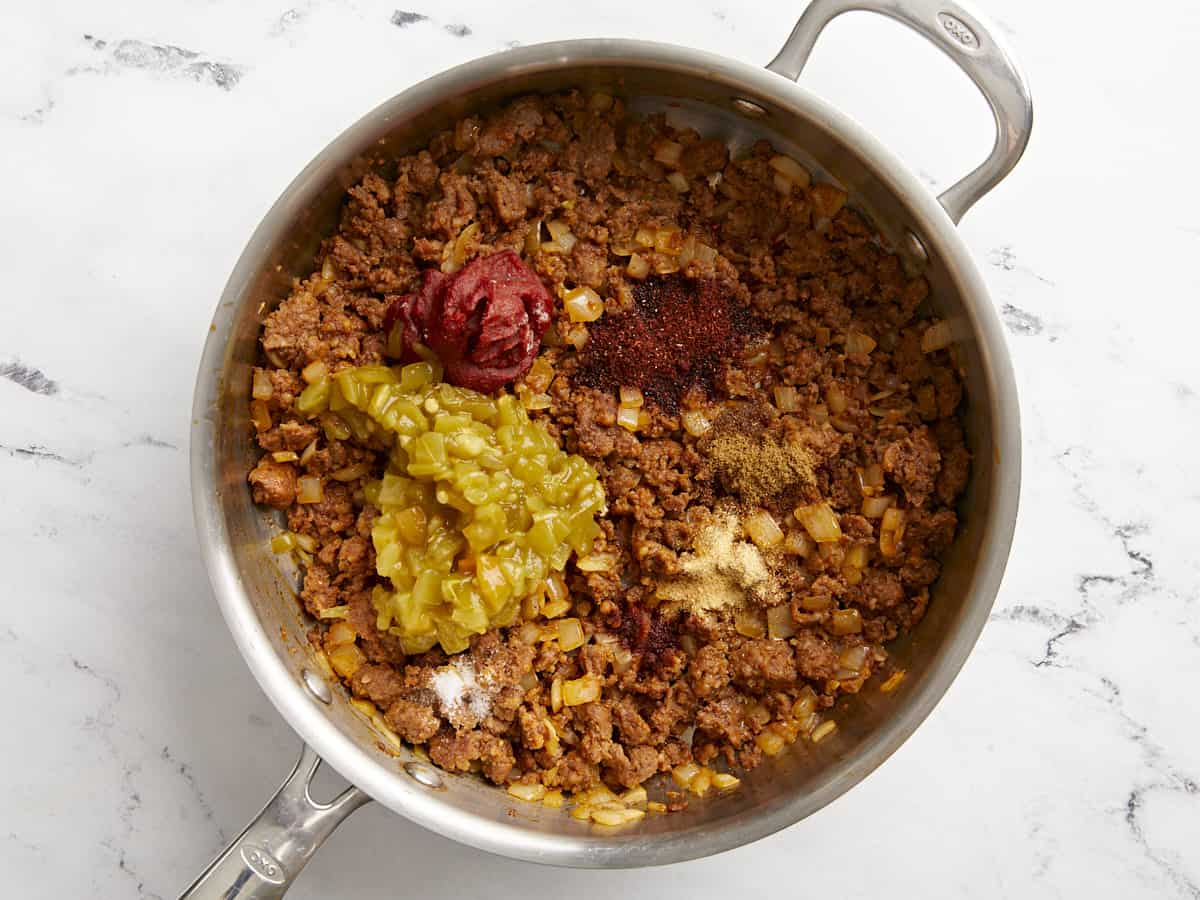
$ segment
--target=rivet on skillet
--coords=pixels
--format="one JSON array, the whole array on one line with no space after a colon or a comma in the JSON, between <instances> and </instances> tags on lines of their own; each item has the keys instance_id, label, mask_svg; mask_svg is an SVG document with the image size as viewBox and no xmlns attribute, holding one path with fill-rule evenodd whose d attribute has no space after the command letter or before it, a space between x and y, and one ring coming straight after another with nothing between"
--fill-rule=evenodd
<instances>
[{"instance_id":1,"label":"rivet on skillet","mask_svg":"<svg viewBox=\"0 0 1200 900\"><path fill-rule=\"evenodd\" d=\"M332 695L328 683L318 675L309 669L302 669L301 676L303 684L311 695L321 702L327 704L331 703Z\"/></svg>"},{"instance_id":2,"label":"rivet on skillet","mask_svg":"<svg viewBox=\"0 0 1200 900\"><path fill-rule=\"evenodd\" d=\"M767 109L758 104L745 98L735 97L731 101L734 108L743 115L749 118L755 119L764 117L768 115Z\"/></svg>"},{"instance_id":3,"label":"rivet on skillet","mask_svg":"<svg viewBox=\"0 0 1200 900\"><path fill-rule=\"evenodd\" d=\"M404 764L404 770L417 782L427 787L440 790L444 788L444 783L439 773L430 766L424 763L415 761Z\"/></svg>"}]
</instances>

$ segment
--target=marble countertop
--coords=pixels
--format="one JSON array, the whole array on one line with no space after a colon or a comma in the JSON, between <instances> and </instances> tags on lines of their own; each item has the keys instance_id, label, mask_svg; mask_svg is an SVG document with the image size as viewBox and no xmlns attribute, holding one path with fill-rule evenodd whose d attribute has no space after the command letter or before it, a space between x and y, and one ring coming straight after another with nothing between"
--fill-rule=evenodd
<instances>
[{"instance_id":1,"label":"marble countertop","mask_svg":"<svg viewBox=\"0 0 1200 900\"><path fill-rule=\"evenodd\" d=\"M572 36L616 35L669 40L756 62L772 57L802 3L660 2L593 5L400 0L132 0L122 3L20 3L6 15L0 65L0 153L7 184L0 220L6 291L0 306L0 552L9 585L0 612L0 682L7 687L0 750L0 864L7 897L173 897L256 810L292 764L299 743L248 674L213 601L194 540L187 474L189 414L195 368L217 296L249 233L292 176L332 137L383 99L437 70L511 45ZM1026 67L1037 101L1037 128L1023 163L961 225L1005 320L1022 396L1025 477L1017 539L993 617L960 677L919 733L865 782L813 818L761 842L717 858L641 873L548 871L466 850L371 806L345 824L300 878L293 897L525 897L531 883L576 897L759 896L788 892L830 897L1200 897L1200 488L1195 449L1200 433L1200 264L1200 192L1194 88L1200 81L1200 10L1184 0L1167 0L1150 15L1103 15L1095 4L990 0L990 12ZM871 127L937 190L984 158L992 137L985 106L948 62L900 27L859 14L834 24L802 81Z\"/></svg>"}]
</instances>

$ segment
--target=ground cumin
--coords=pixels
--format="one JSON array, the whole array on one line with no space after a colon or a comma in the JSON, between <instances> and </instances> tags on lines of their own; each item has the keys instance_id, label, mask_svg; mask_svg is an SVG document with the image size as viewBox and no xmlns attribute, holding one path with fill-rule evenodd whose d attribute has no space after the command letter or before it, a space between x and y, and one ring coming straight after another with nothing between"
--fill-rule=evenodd
<instances>
[{"instance_id":1,"label":"ground cumin","mask_svg":"<svg viewBox=\"0 0 1200 900\"><path fill-rule=\"evenodd\" d=\"M809 450L793 437L781 440L772 434L756 435L730 429L723 429L706 442L704 448L714 469L726 490L737 495L746 503L753 506L762 506L770 499L791 494L798 488L814 483L813 459Z\"/></svg>"}]
</instances>

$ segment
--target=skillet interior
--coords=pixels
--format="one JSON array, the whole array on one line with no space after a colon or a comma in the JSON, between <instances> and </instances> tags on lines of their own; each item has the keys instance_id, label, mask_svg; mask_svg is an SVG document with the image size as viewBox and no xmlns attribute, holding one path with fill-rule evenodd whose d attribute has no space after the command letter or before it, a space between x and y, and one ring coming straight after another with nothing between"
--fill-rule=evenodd
<instances>
[{"instance_id":1,"label":"skillet interior","mask_svg":"<svg viewBox=\"0 0 1200 900\"><path fill-rule=\"evenodd\" d=\"M226 288L199 376L193 469L198 522L214 585L234 635L263 686L296 730L347 777L396 811L442 833L506 855L559 864L610 867L674 862L740 845L803 818L861 780L906 738L941 696L974 642L991 606L1011 537L1019 453L1011 375L981 283L947 219L927 193L902 199L896 185L917 186L915 178L885 165L890 159L877 145L848 146L838 134L851 124L781 78L715 57L660 45L590 41L527 48L454 70L388 102L348 131L301 174L258 229ZM733 794L697 800L683 813L647 817L635 830L607 833L568 819L563 811L523 804L472 776L449 776L425 767L441 785L432 789L405 772L415 760L406 750L393 757L333 680L334 701L326 707L302 689L302 670L323 671L304 636L309 628L295 600L296 570L268 551L274 520L252 504L245 477L257 458L248 421L248 391L261 316L288 293L292 277L308 275L317 245L334 229L343 194L366 170L416 150L458 118L525 92L600 88L628 99L635 112L663 112L707 135L724 136L736 151L761 137L849 189L851 205L866 213L895 246L910 227L929 247L933 308L954 323L966 390L966 433L976 461L961 506L960 536L948 555L927 616L916 630L890 646L896 664L909 672L898 692L882 696L874 683L836 706L837 732L817 746L800 742L782 756L766 760ZM764 112L747 116L737 98L752 98ZM755 71L753 83L737 77Z\"/></svg>"}]
</instances>

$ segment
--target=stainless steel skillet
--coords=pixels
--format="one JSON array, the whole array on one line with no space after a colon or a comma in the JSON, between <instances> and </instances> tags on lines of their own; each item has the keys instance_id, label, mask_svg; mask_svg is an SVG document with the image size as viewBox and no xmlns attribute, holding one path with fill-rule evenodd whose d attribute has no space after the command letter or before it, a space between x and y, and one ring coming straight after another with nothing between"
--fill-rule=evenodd
<instances>
[{"instance_id":1,"label":"stainless steel skillet","mask_svg":"<svg viewBox=\"0 0 1200 900\"><path fill-rule=\"evenodd\" d=\"M1000 322L973 260L954 224L1017 163L1033 124L1031 100L1022 75L989 29L969 9L948 0L814 0L767 70L678 46L625 40L583 40L535 45L480 59L428 79L374 109L321 152L289 186L251 237L225 288L204 351L196 388L191 453L193 502L200 544L216 596L235 640L261 686L306 744L299 764L264 810L183 895L187 897L260 898L281 896L314 851L344 818L370 798L447 837L505 856L556 865L611 868L664 864L717 853L752 841L803 819L861 781L911 734L946 691L977 639L999 587L1015 524L1020 475L1020 433L1014 380ZM931 281L935 309L952 322L968 396L965 424L975 463L961 509L963 525L922 625L891 648L908 677L896 694L866 692L839 705L837 734L816 746L797 747L751 772L737 793L696 802L683 813L648 818L631 830L600 833L551 810L525 805L474 778L441 773L403 749L394 756L312 654L294 596L296 575L269 552L270 521L251 501L245 477L255 460L247 417L249 385L262 309L286 295L293 276L307 274L315 249L334 226L342 194L378 159L411 153L457 119L517 94L572 87L606 90L627 98L634 111L660 111L742 149L762 136L849 189L851 199ZM857 123L794 83L825 24L846 10L871 10L907 24L948 54L975 83L995 113L996 141L988 160L936 199L900 161ZM322 758L355 785L329 806L309 797L308 781Z\"/></svg>"}]
</instances>

